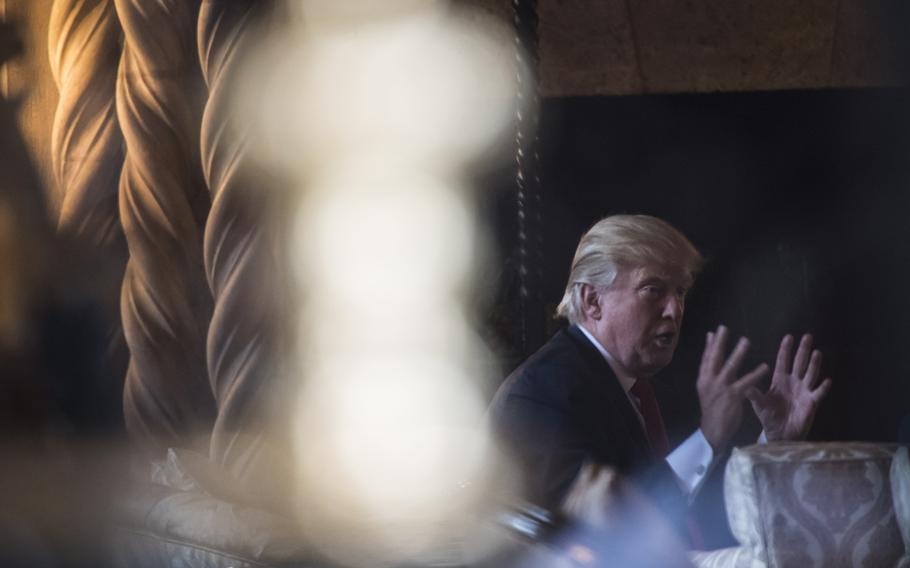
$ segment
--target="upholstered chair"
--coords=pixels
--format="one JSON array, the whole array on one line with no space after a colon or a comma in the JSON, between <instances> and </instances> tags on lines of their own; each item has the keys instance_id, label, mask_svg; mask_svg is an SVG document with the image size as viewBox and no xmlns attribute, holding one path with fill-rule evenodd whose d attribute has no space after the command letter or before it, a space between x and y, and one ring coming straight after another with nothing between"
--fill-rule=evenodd
<instances>
[{"instance_id":1,"label":"upholstered chair","mask_svg":"<svg viewBox=\"0 0 910 568\"><path fill-rule=\"evenodd\" d=\"M693 563L700 567L760 568L863 567L873 568L910 566L910 469L906 448L879 444L842 442L838 443L775 443L735 449L727 465L725 480L725 501L731 529L741 546L735 548L692 554Z\"/></svg>"}]
</instances>

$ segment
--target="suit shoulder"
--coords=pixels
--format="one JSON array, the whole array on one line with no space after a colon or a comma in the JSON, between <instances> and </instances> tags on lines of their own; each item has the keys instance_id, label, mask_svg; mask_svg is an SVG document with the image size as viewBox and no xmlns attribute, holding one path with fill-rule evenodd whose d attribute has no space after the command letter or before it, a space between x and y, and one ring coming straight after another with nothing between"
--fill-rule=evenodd
<instances>
[{"instance_id":1,"label":"suit shoulder","mask_svg":"<svg viewBox=\"0 0 910 568\"><path fill-rule=\"evenodd\" d=\"M557 407L568 407L572 401L583 389L590 371L586 366L578 346L562 331L552 339L508 376L499 389L495 399L503 403L509 398L518 397L531 400L539 403Z\"/></svg>"}]
</instances>

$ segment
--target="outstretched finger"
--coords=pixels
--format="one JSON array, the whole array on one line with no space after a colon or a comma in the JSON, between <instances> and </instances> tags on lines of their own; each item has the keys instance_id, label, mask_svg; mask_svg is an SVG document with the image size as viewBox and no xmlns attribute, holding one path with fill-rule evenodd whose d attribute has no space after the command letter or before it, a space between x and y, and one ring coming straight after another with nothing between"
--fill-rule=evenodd
<instances>
[{"instance_id":1,"label":"outstretched finger","mask_svg":"<svg viewBox=\"0 0 910 568\"><path fill-rule=\"evenodd\" d=\"M792 335L788 334L784 336L784 337L779 348L775 365L775 373L781 372L785 374L789 374L791 370L792 350L794 339Z\"/></svg>"},{"instance_id":2,"label":"outstretched finger","mask_svg":"<svg viewBox=\"0 0 910 568\"><path fill-rule=\"evenodd\" d=\"M700 375L704 375L708 368L711 349L714 338L714 334L709 331L706 336L706 342L704 350L702 356L700 366Z\"/></svg>"},{"instance_id":3,"label":"outstretched finger","mask_svg":"<svg viewBox=\"0 0 910 568\"><path fill-rule=\"evenodd\" d=\"M806 371L812 349L812 336L809 334L804 334L801 340L794 361L792 372L799 377L803 377Z\"/></svg>"},{"instance_id":4,"label":"outstretched finger","mask_svg":"<svg viewBox=\"0 0 910 568\"><path fill-rule=\"evenodd\" d=\"M724 362L724 353L728 330L724 325L720 325L714 335L709 349L708 362L708 370L713 373L719 372Z\"/></svg>"},{"instance_id":5,"label":"outstretched finger","mask_svg":"<svg viewBox=\"0 0 910 568\"><path fill-rule=\"evenodd\" d=\"M759 383L769 371L768 364L762 363L752 371L742 377L732 385L744 396L753 389L757 389Z\"/></svg>"},{"instance_id":6,"label":"outstretched finger","mask_svg":"<svg viewBox=\"0 0 910 568\"><path fill-rule=\"evenodd\" d=\"M737 343L733 352L724 364L721 370L721 375L728 377L729 382L733 380L738 370L742 363L749 348L749 341L746 337L742 337Z\"/></svg>"},{"instance_id":7,"label":"outstretched finger","mask_svg":"<svg viewBox=\"0 0 910 568\"><path fill-rule=\"evenodd\" d=\"M826 378L819 386L810 392L812 399L817 403L819 402L827 395L831 388L832 382L830 378Z\"/></svg>"},{"instance_id":8,"label":"outstretched finger","mask_svg":"<svg viewBox=\"0 0 910 568\"><path fill-rule=\"evenodd\" d=\"M804 379L807 388L811 389L814 388L818 381L820 374L822 358L822 354L819 350L815 350L812 354Z\"/></svg>"}]
</instances>

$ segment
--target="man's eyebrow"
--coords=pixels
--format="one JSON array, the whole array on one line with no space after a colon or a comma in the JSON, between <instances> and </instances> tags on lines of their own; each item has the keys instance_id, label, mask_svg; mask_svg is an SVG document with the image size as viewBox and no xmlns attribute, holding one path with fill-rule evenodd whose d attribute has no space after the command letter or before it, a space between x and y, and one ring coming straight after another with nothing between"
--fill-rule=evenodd
<instances>
[{"instance_id":1,"label":"man's eyebrow","mask_svg":"<svg viewBox=\"0 0 910 568\"><path fill-rule=\"evenodd\" d=\"M639 281L638 286L643 286L653 284L658 284L665 285L667 281L665 278L654 275L645 277Z\"/></svg>"}]
</instances>

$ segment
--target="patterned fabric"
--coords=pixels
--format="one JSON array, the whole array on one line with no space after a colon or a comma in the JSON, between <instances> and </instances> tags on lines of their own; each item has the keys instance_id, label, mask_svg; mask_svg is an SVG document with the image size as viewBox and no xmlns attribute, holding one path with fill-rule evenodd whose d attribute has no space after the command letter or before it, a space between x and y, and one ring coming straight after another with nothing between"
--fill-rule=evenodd
<instances>
[{"instance_id":1,"label":"patterned fabric","mask_svg":"<svg viewBox=\"0 0 910 568\"><path fill-rule=\"evenodd\" d=\"M736 547L710 551L694 551L690 552L690 561L698 568L765 568L766 565L756 559L753 555L749 553L749 549L742 547Z\"/></svg>"},{"instance_id":2,"label":"patterned fabric","mask_svg":"<svg viewBox=\"0 0 910 568\"><path fill-rule=\"evenodd\" d=\"M892 496L891 465L896 447L876 444L854 443L775 443L734 450L726 471L725 494L731 529L742 545L742 552L724 554L728 562L723 565L739 568L756 566L791 567L871 567L896 566L905 553ZM698 563L699 566L717 566L721 559L719 554Z\"/></svg>"}]
</instances>

